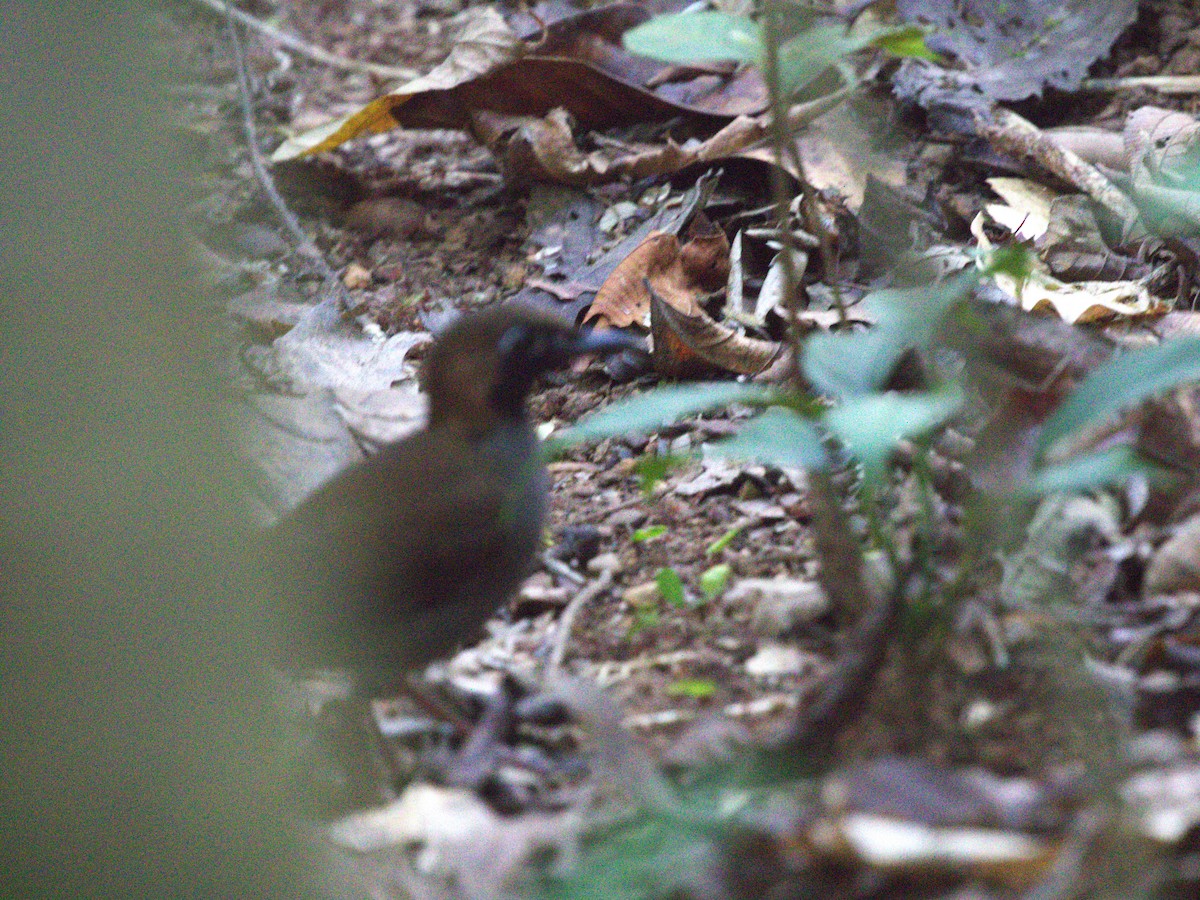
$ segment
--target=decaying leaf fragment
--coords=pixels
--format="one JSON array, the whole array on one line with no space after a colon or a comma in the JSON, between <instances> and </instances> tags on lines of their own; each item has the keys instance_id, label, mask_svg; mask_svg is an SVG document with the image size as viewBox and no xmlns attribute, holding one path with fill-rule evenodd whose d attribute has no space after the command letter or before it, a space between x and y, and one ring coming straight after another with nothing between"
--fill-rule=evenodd
<instances>
[{"instance_id":1,"label":"decaying leaf fragment","mask_svg":"<svg viewBox=\"0 0 1200 900\"><path fill-rule=\"evenodd\" d=\"M1002 271L992 276L1000 289L1017 299L1022 309L1040 312L1053 312L1070 324L1095 322L1118 318L1130 318L1162 315L1168 310L1164 303L1151 294L1143 280L1063 282L1047 272L1045 264L1038 260L1028 276L1020 279ZM1045 229L1039 229L1042 220L1036 206L1024 210L992 204L986 211L990 214L995 207L1006 224L1016 225L1023 235L1043 234ZM980 213L972 223L971 229L982 250L989 252L994 248L984 232L984 214ZM1051 214L1050 207L1046 205L1044 221L1048 222ZM1030 198L1040 195L1029 193ZM1010 197L1016 196L1009 190Z\"/></svg>"}]
</instances>

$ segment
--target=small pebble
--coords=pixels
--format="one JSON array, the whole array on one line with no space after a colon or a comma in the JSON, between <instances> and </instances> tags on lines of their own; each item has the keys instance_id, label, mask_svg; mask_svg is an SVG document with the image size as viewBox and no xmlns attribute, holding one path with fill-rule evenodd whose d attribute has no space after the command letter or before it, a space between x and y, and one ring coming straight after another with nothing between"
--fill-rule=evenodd
<instances>
[{"instance_id":1,"label":"small pebble","mask_svg":"<svg viewBox=\"0 0 1200 900\"><path fill-rule=\"evenodd\" d=\"M819 618L829 612L831 605L828 597L817 581L789 578L746 578L738 581L728 589L725 595L725 603L744 603L753 607L752 621L757 632L768 637L778 637Z\"/></svg>"},{"instance_id":2,"label":"small pebble","mask_svg":"<svg viewBox=\"0 0 1200 900\"><path fill-rule=\"evenodd\" d=\"M659 589L656 582L646 582L629 588L622 595L623 601L632 606L647 606L655 603L659 595Z\"/></svg>"},{"instance_id":3,"label":"small pebble","mask_svg":"<svg viewBox=\"0 0 1200 900\"><path fill-rule=\"evenodd\" d=\"M598 574L604 571L610 571L614 574L618 573L622 568L619 556L613 552L605 552L597 555L588 561L586 568L590 572Z\"/></svg>"},{"instance_id":4,"label":"small pebble","mask_svg":"<svg viewBox=\"0 0 1200 900\"><path fill-rule=\"evenodd\" d=\"M613 527L623 527L634 528L638 527L647 519L647 515L646 511L633 507L618 510L606 518L605 523Z\"/></svg>"},{"instance_id":5,"label":"small pebble","mask_svg":"<svg viewBox=\"0 0 1200 900\"><path fill-rule=\"evenodd\" d=\"M803 653L798 647L768 643L761 646L757 652L745 663L746 673L757 678L769 678L787 675L797 675L812 668L812 657Z\"/></svg>"}]
</instances>

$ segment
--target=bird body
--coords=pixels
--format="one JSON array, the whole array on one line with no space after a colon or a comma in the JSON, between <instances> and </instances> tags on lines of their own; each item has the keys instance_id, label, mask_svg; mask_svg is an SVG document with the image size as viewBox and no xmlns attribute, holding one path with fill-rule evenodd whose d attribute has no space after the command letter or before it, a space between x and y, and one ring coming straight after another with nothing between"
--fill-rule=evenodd
<instances>
[{"instance_id":1,"label":"bird body","mask_svg":"<svg viewBox=\"0 0 1200 900\"><path fill-rule=\"evenodd\" d=\"M529 570L540 538L547 502L548 478L524 402L537 376L583 352L608 352L629 347L629 341L615 333L580 333L557 317L518 307L500 307L462 317L439 338L421 370L421 384L429 395L430 411L427 428L391 445L325 484L270 531L268 543L275 583L282 596L280 663L286 669L340 668L348 670L369 687L395 682L406 671L444 655L473 634L513 593Z\"/></svg>"}]
</instances>

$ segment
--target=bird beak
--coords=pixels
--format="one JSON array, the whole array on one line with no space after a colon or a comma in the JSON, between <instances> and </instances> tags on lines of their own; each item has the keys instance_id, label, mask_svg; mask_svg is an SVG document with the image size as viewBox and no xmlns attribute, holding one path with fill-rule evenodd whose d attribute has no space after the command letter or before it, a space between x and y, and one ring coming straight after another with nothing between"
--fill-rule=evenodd
<instances>
[{"instance_id":1,"label":"bird beak","mask_svg":"<svg viewBox=\"0 0 1200 900\"><path fill-rule=\"evenodd\" d=\"M577 332L570 348L572 355L596 354L605 356L627 350L644 354L648 352L644 338L607 328Z\"/></svg>"}]
</instances>

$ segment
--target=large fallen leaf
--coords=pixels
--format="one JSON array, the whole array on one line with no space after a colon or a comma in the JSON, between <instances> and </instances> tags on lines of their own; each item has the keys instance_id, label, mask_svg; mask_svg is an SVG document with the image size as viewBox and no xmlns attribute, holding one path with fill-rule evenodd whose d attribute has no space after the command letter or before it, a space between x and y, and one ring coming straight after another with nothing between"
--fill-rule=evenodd
<instances>
[{"instance_id":1,"label":"large fallen leaf","mask_svg":"<svg viewBox=\"0 0 1200 900\"><path fill-rule=\"evenodd\" d=\"M872 97L856 96L853 103L827 103L815 115L809 114L804 121L809 127L793 130L797 152L804 165L804 173L798 171L789 155L780 161L773 147L765 142L738 151L731 155L760 161L781 168L794 178L801 179L821 191L836 191L852 212L857 211L863 200L868 180L872 177L894 187L904 186L907 177L902 155L891 151L897 136L889 124L883 102ZM829 97L846 99L840 92Z\"/></svg>"},{"instance_id":2,"label":"large fallen leaf","mask_svg":"<svg viewBox=\"0 0 1200 900\"><path fill-rule=\"evenodd\" d=\"M604 282L583 321L593 321L613 327L625 327L635 324L648 329L650 325L650 297L652 288L667 298L666 302L689 311L695 302L694 292L688 289L682 270L679 240L673 233L653 232L621 262Z\"/></svg>"},{"instance_id":3,"label":"large fallen leaf","mask_svg":"<svg viewBox=\"0 0 1200 900\"><path fill-rule=\"evenodd\" d=\"M364 133L380 133L396 127L400 122L392 112L411 98L427 93L448 92L492 72L515 57L521 42L496 9L489 6L476 11L469 20L446 60L426 75L409 82L401 88L369 103L355 112L288 139L273 153L272 160L278 162L330 149Z\"/></svg>"},{"instance_id":4,"label":"large fallen leaf","mask_svg":"<svg viewBox=\"0 0 1200 900\"><path fill-rule=\"evenodd\" d=\"M272 157L276 162L331 149L359 135L384 131L400 126L415 128L468 128L473 114L483 110L506 115L542 117L554 108L564 108L584 127L667 119L681 114L721 123L737 116L761 112L766 106L766 90L756 69L746 68L722 77L707 75L684 81L664 79L669 67L626 53L619 45L620 34L648 19L649 13L635 4L617 3L548 24L532 41L522 41L492 6L476 10L446 61L426 75L396 89L344 117L286 140Z\"/></svg>"},{"instance_id":5,"label":"large fallen leaf","mask_svg":"<svg viewBox=\"0 0 1200 900\"><path fill-rule=\"evenodd\" d=\"M1041 95L1046 86L1068 91L1076 90L1092 64L1106 55L1116 39L1137 18L1137 0L1008 0L1002 4L985 0L897 0L897 10L903 20L930 25L938 30L939 48L953 54L967 71L954 73L924 61L905 60L901 68L908 73L921 72L929 82L948 81L956 75L960 91L995 100L1018 100Z\"/></svg>"}]
</instances>

